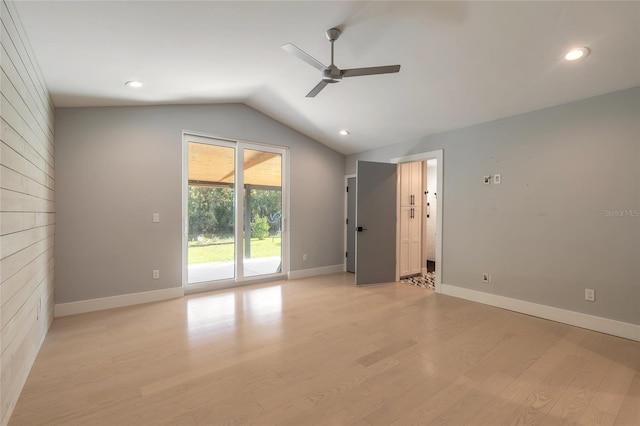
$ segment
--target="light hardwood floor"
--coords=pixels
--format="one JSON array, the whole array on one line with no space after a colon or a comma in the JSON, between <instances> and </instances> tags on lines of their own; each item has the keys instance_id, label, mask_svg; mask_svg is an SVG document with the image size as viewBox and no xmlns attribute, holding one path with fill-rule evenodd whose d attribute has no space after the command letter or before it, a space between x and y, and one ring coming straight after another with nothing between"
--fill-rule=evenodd
<instances>
[{"instance_id":1,"label":"light hardwood floor","mask_svg":"<svg viewBox=\"0 0 640 426\"><path fill-rule=\"evenodd\" d=\"M169 301L55 319L10 420L10 425L63 424L92 425L314 425L429 425L438 424L461 425L535 424L640 425L640 342L635 342L445 296L401 283L355 288L350 274L334 274L310 279L280 282L189 296Z\"/></svg>"}]
</instances>

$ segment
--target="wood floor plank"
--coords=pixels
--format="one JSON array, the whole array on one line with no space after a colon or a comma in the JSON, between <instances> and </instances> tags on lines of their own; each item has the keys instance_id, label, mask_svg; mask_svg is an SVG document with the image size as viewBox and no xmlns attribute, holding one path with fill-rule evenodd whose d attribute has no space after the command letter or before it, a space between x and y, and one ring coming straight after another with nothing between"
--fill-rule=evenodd
<instances>
[{"instance_id":1,"label":"wood floor plank","mask_svg":"<svg viewBox=\"0 0 640 426\"><path fill-rule=\"evenodd\" d=\"M614 425L625 426L640 425L640 373L636 373L628 389L615 421Z\"/></svg>"},{"instance_id":2,"label":"wood floor plank","mask_svg":"<svg viewBox=\"0 0 640 426\"><path fill-rule=\"evenodd\" d=\"M607 371L610 364L605 362L601 364L597 363L588 363L580 374L578 374L574 380L568 387L544 419L544 425L578 425L580 418L588 406L595 392Z\"/></svg>"},{"instance_id":3,"label":"wood floor plank","mask_svg":"<svg viewBox=\"0 0 640 426\"><path fill-rule=\"evenodd\" d=\"M33 366L9 425L235 425L366 425L445 424L454 425L541 424L631 425L637 423L640 386L640 342L625 340L442 295L415 286L395 284L362 288L353 286L353 275L343 273L298 280L277 282L191 295L183 298L55 319Z\"/></svg>"},{"instance_id":4,"label":"wood floor plank","mask_svg":"<svg viewBox=\"0 0 640 426\"><path fill-rule=\"evenodd\" d=\"M546 415L557 402L566 388L583 369L587 362L584 358L580 358L573 355L566 355L560 364L548 374L542 382L534 389L520 406L516 408L513 412L507 419L506 423L511 424L538 425L542 423Z\"/></svg>"},{"instance_id":5,"label":"wood floor plank","mask_svg":"<svg viewBox=\"0 0 640 426\"><path fill-rule=\"evenodd\" d=\"M432 397L425 400L421 404L392 423L392 425L424 425L431 424L433 420L448 409L478 385L477 383L463 376L461 376L453 382Z\"/></svg>"},{"instance_id":6,"label":"wood floor plank","mask_svg":"<svg viewBox=\"0 0 640 426\"><path fill-rule=\"evenodd\" d=\"M486 406L507 386L515 380L512 377L500 373L489 377L483 382L476 385L474 389L467 393L455 403L428 424L437 425L459 425L471 423L476 413Z\"/></svg>"},{"instance_id":7,"label":"wood floor plank","mask_svg":"<svg viewBox=\"0 0 640 426\"><path fill-rule=\"evenodd\" d=\"M585 410L580 419L579 424L589 426L597 426L595 425L608 426L613 425L619 412L634 375L633 369L623 364L613 363L611 367L604 378L595 394L592 398L589 405Z\"/></svg>"}]
</instances>

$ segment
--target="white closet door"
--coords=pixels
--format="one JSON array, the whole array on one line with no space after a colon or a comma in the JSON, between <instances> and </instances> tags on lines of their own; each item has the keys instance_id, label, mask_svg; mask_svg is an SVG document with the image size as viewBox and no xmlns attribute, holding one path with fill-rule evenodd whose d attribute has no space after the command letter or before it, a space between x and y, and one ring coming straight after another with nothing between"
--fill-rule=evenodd
<instances>
[{"instance_id":1,"label":"white closet door","mask_svg":"<svg viewBox=\"0 0 640 426\"><path fill-rule=\"evenodd\" d=\"M400 206L411 206L411 163L401 163L400 166Z\"/></svg>"},{"instance_id":2,"label":"white closet door","mask_svg":"<svg viewBox=\"0 0 640 426\"><path fill-rule=\"evenodd\" d=\"M413 162L399 164L400 172L400 246L399 272L400 276L412 275L421 273L422 231L422 226L421 222L422 214L422 195L423 191L422 176L422 162Z\"/></svg>"},{"instance_id":3,"label":"white closet door","mask_svg":"<svg viewBox=\"0 0 640 426\"><path fill-rule=\"evenodd\" d=\"M410 185L410 194L412 197L412 204L415 206L422 206L422 162L414 162L410 164L410 173L409 177Z\"/></svg>"},{"instance_id":4,"label":"white closet door","mask_svg":"<svg viewBox=\"0 0 640 426\"><path fill-rule=\"evenodd\" d=\"M410 229L412 221L410 217L412 208L407 206L408 207L401 207L400 220L400 263L399 261L400 276L411 275L411 258L410 254L411 246L411 229Z\"/></svg>"}]
</instances>

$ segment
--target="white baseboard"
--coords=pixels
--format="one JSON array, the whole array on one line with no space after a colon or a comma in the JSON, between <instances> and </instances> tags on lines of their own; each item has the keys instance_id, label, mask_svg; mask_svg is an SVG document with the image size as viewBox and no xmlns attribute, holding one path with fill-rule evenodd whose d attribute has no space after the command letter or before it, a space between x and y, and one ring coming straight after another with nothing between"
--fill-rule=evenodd
<instances>
[{"instance_id":1,"label":"white baseboard","mask_svg":"<svg viewBox=\"0 0 640 426\"><path fill-rule=\"evenodd\" d=\"M184 291L182 287L172 288L145 292L128 294L102 298L73 302L57 304L54 307L54 316L58 317L96 311L126 306L165 300L184 296Z\"/></svg>"},{"instance_id":2,"label":"white baseboard","mask_svg":"<svg viewBox=\"0 0 640 426\"><path fill-rule=\"evenodd\" d=\"M333 273L342 272L346 269L344 264L340 264L338 265L334 265L316 268L305 269L301 270L291 271L288 274L288 279L292 280L295 279L299 279L311 277L321 275Z\"/></svg>"},{"instance_id":3,"label":"white baseboard","mask_svg":"<svg viewBox=\"0 0 640 426\"><path fill-rule=\"evenodd\" d=\"M640 325L637 325L558 308L520 300L450 285L442 284L440 290L441 294L452 296L497 307L533 316L567 324L608 334L633 340L640 341Z\"/></svg>"}]
</instances>

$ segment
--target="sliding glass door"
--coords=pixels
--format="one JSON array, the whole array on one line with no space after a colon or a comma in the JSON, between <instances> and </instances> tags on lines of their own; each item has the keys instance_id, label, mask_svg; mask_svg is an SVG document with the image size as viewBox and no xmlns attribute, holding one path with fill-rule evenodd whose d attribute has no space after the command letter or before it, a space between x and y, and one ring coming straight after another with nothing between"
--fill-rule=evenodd
<instances>
[{"instance_id":1,"label":"sliding glass door","mask_svg":"<svg viewBox=\"0 0 640 426\"><path fill-rule=\"evenodd\" d=\"M188 283L191 284L217 280L235 279L235 167L236 147L219 141L219 145L190 141L188 147L188 248L187 252L188 266Z\"/></svg>"},{"instance_id":2,"label":"sliding glass door","mask_svg":"<svg viewBox=\"0 0 640 426\"><path fill-rule=\"evenodd\" d=\"M188 287L213 288L231 285L245 280L272 276L277 277L285 273L286 233L283 225L287 207L285 180L286 150L275 147L189 135L185 135L185 214L185 282Z\"/></svg>"},{"instance_id":3,"label":"sliding glass door","mask_svg":"<svg viewBox=\"0 0 640 426\"><path fill-rule=\"evenodd\" d=\"M282 272L282 154L274 152L269 152L250 149L244 149L243 155L244 187L244 211L243 272L246 277L278 273Z\"/></svg>"}]
</instances>

